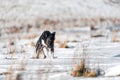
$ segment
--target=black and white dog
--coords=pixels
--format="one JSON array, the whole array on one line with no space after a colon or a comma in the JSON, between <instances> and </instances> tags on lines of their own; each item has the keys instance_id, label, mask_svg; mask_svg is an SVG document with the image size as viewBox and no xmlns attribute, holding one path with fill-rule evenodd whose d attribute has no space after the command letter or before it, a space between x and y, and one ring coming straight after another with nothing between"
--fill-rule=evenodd
<instances>
[{"instance_id":1,"label":"black and white dog","mask_svg":"<svg viewBox=\"0 0 120 80\"><path fill-rule=\"evenodd\" d=\"M54 44L55 36L56 32L51 33L50 31L44 31L40 37L39 38L37 42L35 48L36 46L36 57L34 57L38 59L40 54L43 53L44 57L45 60L46 56L46 55L44 51L44 47L47 51L47 55L49 51L50 52L51 52L52 57L54 58Z\"/></svg>"}]
</instances>

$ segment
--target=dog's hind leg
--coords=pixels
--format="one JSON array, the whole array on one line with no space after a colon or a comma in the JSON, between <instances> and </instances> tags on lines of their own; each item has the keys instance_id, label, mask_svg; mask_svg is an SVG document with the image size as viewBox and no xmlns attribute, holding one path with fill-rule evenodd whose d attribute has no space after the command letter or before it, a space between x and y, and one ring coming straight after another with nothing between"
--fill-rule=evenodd
<instances>
[{"instance_id":1,"label":"dog's hind leg","mask_svg":"<svg viewBox=\"0 0 120 80\"><path fill-rule=\"evenodd\" d=\"M39 59L39 55L42 53L43 49L43 47L42 47L36 52L37 56L36 54L36 59Z\"/></svg>"},{"instance_id":2,"label":"dog's hind leg","mask_svg":"<svg viewBox=\"0 0 120 80\"><path fill-rule=\"evenodd\" d=\"M36 53L36 59L39 59L39 55L41 51L39 49Z\"/></svg>"}]
</instances>

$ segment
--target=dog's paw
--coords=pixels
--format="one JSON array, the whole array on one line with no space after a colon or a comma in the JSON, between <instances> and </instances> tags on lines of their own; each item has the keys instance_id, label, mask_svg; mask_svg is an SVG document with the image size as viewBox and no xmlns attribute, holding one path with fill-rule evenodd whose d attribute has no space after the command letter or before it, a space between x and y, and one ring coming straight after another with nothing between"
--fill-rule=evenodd
<instances>
[{"instance_id":1,"label":"dog's paw","mask_svg":"<svg viewBox=\"0 0 120 80\"><path fill-rule=\"evenodd\" d=\"M37 59L35 57L31 57L31 59Z\"/></svg>"},{"instance_id":2,"label":"dog's paw","mask_svg":"<svg viewBox=\"0 0 120 80\"><path fill-rule=\"evenodd\" d=\"M31 59L39 59L39 57L31 57Z\"/></svg>"},{"instance_id":3,"label":"dog's paw","mask_svg":"<svg viewBox=\"0 0 120 80\"><path fill-rule=\"evenodd\" d=\"M44 56L44 59L46 59L46 56Z\"/></svg>"},{"instance_id":4,"label":"dog's paw","mask_svg":"<svg viewBox=\"0 0 120 80\"><path fill-rule=\"evenodd\" d=\"M58 56L54 56L53 58L52 56L52 59L56 59L57 57Z\"/></svg>"}]
</instances>

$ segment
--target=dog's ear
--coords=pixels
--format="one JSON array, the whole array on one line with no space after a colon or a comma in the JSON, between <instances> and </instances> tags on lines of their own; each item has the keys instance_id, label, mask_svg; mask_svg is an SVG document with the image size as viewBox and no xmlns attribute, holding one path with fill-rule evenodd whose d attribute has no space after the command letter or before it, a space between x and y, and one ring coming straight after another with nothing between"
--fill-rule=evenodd
<instances>
[{"instance_id":1,"label":"dog's ear","mask_svg":"<svg viewBox=\"0 0 120 80\"><path fill-rule=\"evenodd\" d=\"M44 33L44 37L47 38L48 36L48 34L46 33Z\"/></svg>"},{"instance_id":2,"label":"dog's ear","mask_svg":"<svg viewBox=\"0 0 120 80\"><path fill-rule=\"evenodd\" d=\"M43 33L44 38L47 38L48 36L48 34L45 30Z\"/></svg>"},{"instance_id":3,"label":"dog's ear","mask_svg":"<svg viewBox=\"0 0 120 80\"><path fill-rule=\"evenodd\" d=\"M53 32L52 35L52 36L55 41L55 36L56 32Z\"/></svg>"},{"instance_id":4,"label":"dog's ear","mask_svg":"<svg viewBox=\"0 0 120 80\"><path fill-rule=\"evenodd\" d=\"M54 32L51 34L55 37L56 32Z\"/></svg>"}]
</instances>

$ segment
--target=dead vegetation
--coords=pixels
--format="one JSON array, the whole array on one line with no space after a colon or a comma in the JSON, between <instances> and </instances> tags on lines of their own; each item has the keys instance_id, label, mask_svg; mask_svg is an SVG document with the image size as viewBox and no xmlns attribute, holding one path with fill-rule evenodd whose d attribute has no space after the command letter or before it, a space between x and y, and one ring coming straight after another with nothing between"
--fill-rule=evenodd
<instances>
[{"instance_id":1,"label":"dead vegetation","mask_svg":"<svg viewBox=\"0 0 120 80\"><path fill-rule=\"evenodd\" d=\"M76 77L82 77L80 76L87 77L96 77L101 75L101 71L100 68L96 69L95 70L95 66L94 69L91 69L88 62L87 61L87 56L88 56L86 52L87 48L88 45L85 46L84 44L82 48L83 48L82 51L83 49L82 55L78 55L83 57L80 59L80 62L79 61L79 59L76 59L78 63L75 67L73 64L72 71L70 73L71 76ZM76 56L78 56L77 54ZM79 54L79 53L78 52L78 54Z\"/></svg>"},{"instance_id":2,"label":"dead vegetation","mask_svg":"<svg viewBox=\"0 0 120 80\"><path fill-rule=\"evenodd\" d=\"M78 77L82 76L87 77L95 77L100 76L96 73L98 72L94 70L90 70L84 67L85 68L81 68L80 66L76 66L80 68L78 70L74 69L76 70L73 69L70 74L74 77Z\"/></svg>"},{"instance_id":3,"label":"dead vegetation","mask_svg":"<svg viewBox=\"0 0 120 80\"><path fill-rule=\"evenodd\" d=\"M74 77L82 77L80 76L89 77L95 77L100 76L96 73L99 73L95 70L90 70L90 68L86 67L85 62L84 63L85 59L84 61L80 61L82 62L78 65L72 68L72 70L70 74Z\"/></svg>"},{"instance_id":4,"label":"dead vegetation","mask_svg":"<svg viewBox=\"0 0 120 80\"><path fill-rule=\"evenodd\" d=\"M16 48L15 47L11 47L10 50L10 52L8 53L12 54L16 52Z\"/></svg>"},{"instance_id":5,"label":"dead vegetation","mask_svg":"<svg viewBox=\"0 0 120 80\"><path fill-rule=\"evenodd\" d=\"M34 45L36 44L32 41L28 44L32 47L36 46Z\"/></svg>"},{"instance_id":6,"label":"dead vegetation","mask_svg":"<svg viewBox=\"0 0 120 80\"><path fill-rule=\"evenodd\" d=\"M65 40L62 44L61 42L59 48L66 48L67 46L67 42Z\"/></svg>"},{"instance_id":7,"label":"dead vegetation","mask_svg":"<svg viewBox=\"0 0 120 80\"><path fill-rule=\"evenodd\" d=\"M9 72L2 72L4 73L0 73L0 75L8 75L12 73Z\"/></svg>"},{"instance_id":8,"label":"dead vegetation","mask_svg":"<svg viewBox=\"0 0 120 80\"><path fill-rule=\"evenodd\" d=\"M26 28L26 32L29 32L32 27L32 25L28 24L27 24Z\"/></svg>"},{"instance_id":9,"label":"dead vegetation","mask_svg":"<svg viewBox=\"0 0 120 80\"><path fill-rule=\"evenodd\" d=\"M21 80L21 75L23 70L24 72L25 68L24 61L25 55L21 56L23 57L21 61L15 69L14 71L13 66L14 65L13 62L15 53L14 51L11 55L11 59L10 57L11 62L8 72L3 73L2 75L9 75L8 80ZM24 53L23 51L22 53L23 49L22 47L21 49L21 53L24 54Z\"/></svg>"},{"instance_id":10,"label":"dead vegetation","mask_svg":"<svg viewBox=\"0 0 120 80\"><path fill-rule=\"evenodd\" d=\"M92 70L89 68L91 67L85 66L90 64L86 64L86 58L81 59L81 62L76 66L74 66L70 74L75 77L81 77L79 76L90 77L95 77L99 76L98 71L96 70ZM102 17L98 19L91 18L93 19L86 19L88 18L82 19L81 18L81 22L84 22L82 23L86 25L90 25L90 29L93 30L98 30L95 27L100 20L101 23L106 21L110 21L116 24L118 24L119 21L120 23L119 19L117 19L107 18L109 19L103 18ZM35 33L31 33L33 34L26 35L20 36L22 35L18 36L17 35L18 39L33 39L37 37L38 35ZM10 34L22 32L22 31L24 28L24 27L16 29L16 27L14 30L14 26L13 28L9 28L8 34L9 32ZM65 42L58 41L54 42L59 44L59 48L66 48L67 46L67 40L63 41ZM59 21L57 22L50 20L46 20L46 23L44 20L44 26L45 26L50 24L54 26L58 24L59 24ZM32 27L34 26L30 24L28 24L25 28L24 32L25 31L26 32L30 32ZM115 32L111 33L113 34L112 37L112 42L117 42L117 40L118 42L117 37ZM12 38L13 39L9 39L9 45L12 46L16 45L15 44L15 40ZM11 51L8 53L13 54L15 53L17 49L13 47L13 48L11 46L10 50ZM11 74L13 75L14 71L13 73L11 68L11 70L7 72L5 72L1 74L0 75L4 75ZM16 71L20 71L24 70L24 66L19 67L21 68L16 68ZM16 80L17 80L21 79L19 78L21 74L22 73L16 73ZM30 43L27 44L33 47L35 46L35 44L32 40ZM37 30L38 29L40 28L41 30L40 25L38 20L38 23L36 23ZM71 24L75 24L76 25L77 20L78 19L72 19L74 20L70 22L74 22ZM96 36L91 36L94 37L100 37L103 35L94 35ZM24 51L22 47L21 49L21 53L23 52L27 52L25 50ZM64 28L64 24L60 23L63 26L61 27ZM81 26L81 24L79 25L77 24L79 26ZM68 24L69 22L69 21L67 22ZM7 47L5 46L4 46L5 48ZM82 27L83 26L85 25L82 25ZM11 77L10 79L12 80ZM21 65L23 65L22 63Z\"/></svg>"},{"instance_id":11,"label":"dead vegetation","mask_svg":"<svg viewBox=\"0 0 120 80\"><path fill-rule=\"evenodd\" d=\"M97 77L98 76L96 71L90 71L86 69L86 70L83 75L85 77Z\"/></svg>"},{"instance_id":12,"label":"dead vegetation","mask_svg":"<svg viewBox=\"0 0 120 80\"><path fill-rule=\"evenodd\" d=\"M77 27L90 26L91 29L94 30L94 26L101 26L101 24L105 25L107 24L108 25L119 25L120 23L120 19L115 17L100 17L84 18L79 18L63 19L62 20L55 18L57 19L42 18L43 17L38 18L40 17L35 17L37 18L33 21L31 21L32 23L25 21L24 22L16 21L15 22L19 23L19 25L13 24L11 25L13 26L9 25L11 26L7 25L10 27L6 27L5 26L4 31L1 29L0 28L1 33L0 33L2 36L3 32L8 34L11 34L23 32L30 32L33 27L34 27L38 30L39 29L50 29L52 26L52 30L63 29L66 27ZM5 24L9 24L11 22L5 22ZM104 24L105 22L106 24Z\"/></svg>"},{"instance_id":13,"label":"dead vegetation","mask_svg":"<svg viewBox=\"0 0 120 80\"><path fill-rule=\"evenodd\" d=\"M112 37L111 41L114 42L118 42L116 34L118 33L116 31L112 31Z\"/></svg>"},{"instance_id":14,"label":"dead vegetation","mask_svg":"<svg viewBox=\"0 0 120 80\"><path fill-rule=\"evenodd\" d=\"M67 48L67 40L62 41L60 40L55 40L55 44L58 44L54 47L63 48Z\"/></svg>"},{"instance_id":15,"label":"dead vegetation","mask_svg":"<svg viewBox=\"0 0 120 80\"><path fill-rule=\"evenodd\" d=\"M19 33L21 29L20 27L14 26L9 28L8 29L8 34Z\"/></svg>"},{"instance_id":16,"label":"dead vegetation","mask_svg":"<svg viewBox=\"0 0 120 80\"><path fill-rule=\"evenodd\" d=\"M38 34L34 33L29 35L27 34L20 38L27 39L33 39L37 37L37 35Z\"/></svg>"},{"instance_id":17,"label":"dead vegetation","mask_svg":"<svg viewBox=\"0 0 120 80\"><path fill-rule=\"evenodd\" d=\"M11 45L11 46L15 44L13 39L11 37L9 40L9 45Z\"/></svg>"}]
</instances>

